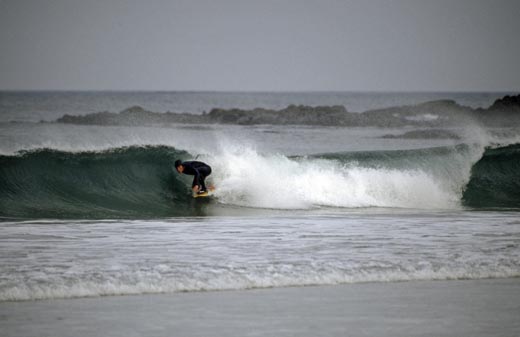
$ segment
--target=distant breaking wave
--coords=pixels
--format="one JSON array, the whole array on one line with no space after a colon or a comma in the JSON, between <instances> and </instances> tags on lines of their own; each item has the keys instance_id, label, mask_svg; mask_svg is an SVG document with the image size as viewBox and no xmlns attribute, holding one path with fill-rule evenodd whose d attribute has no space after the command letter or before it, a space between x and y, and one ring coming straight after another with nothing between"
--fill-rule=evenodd
<instances>
[{"instance_id":1,"label":"distant breaking wave","mask_svg":"<svg viewBox=\"0 0 520 337\"><path fill-rule=\"evenodd\" d=\"M207 156L201 158L213 166L214 172L210 179L217 185L216 198L212 200L215 208L230 205L251 208L289 209L382 207L439 209L463 207L499 207L520 208L520 143L507 146L487 149L482 153L468 145L416 150L334 153L305 157L291 157L261 154L251 149L232 149L215 157ZM178 175L173 168L173 160L193 158L189 153L168 146L144 146L119 148L97 152L79 152L75 153L46 149L18 153L14 155L0 156L0 216L6 218L55 218L72 219L150 218L200 215L200 205L191 198L189 177Z\"/></svg>"}]
</instances>

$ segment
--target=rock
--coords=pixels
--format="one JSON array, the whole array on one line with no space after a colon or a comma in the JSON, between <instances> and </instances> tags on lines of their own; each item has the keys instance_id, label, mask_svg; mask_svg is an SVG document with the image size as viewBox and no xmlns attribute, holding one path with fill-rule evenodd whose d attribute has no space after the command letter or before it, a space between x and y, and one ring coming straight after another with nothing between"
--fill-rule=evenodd
<instances>
[{"instance_id":1,"label":"rock","mask_svg":"<svg viewBox=\"0 0 520 337\"><path fill-rule=\"evenodd\" d=\"M507 95L500 99L495 100L495 101L488 109L488 110L493 111L502 110L515 111L519 111L520 109L520 94L515 96L511 96Z\"/></svg>"},{"instance_id":2,"label":"rock","mask_svg":"<svg viewBox=\"0 0 520 337\"><path fill-rule=\"evenodd\" d=\"M118 113L102 112L80 116L65 115L55 121L61 123L107 125L156 125L177 123L192 124L210 124L214 123L248 125L267 124L290 125L350 126L399 127L406 126L429 127L460 126L476 121L485 125L498 126L502 125L506 126L520 124L520 95L506 97L497 100L487 109L474 109L460 105L452 100L441 100L426 102L420 104L372 110L361 113L350 112L343 106L318 106L290 105L280 110L257 108L251 110L235 109L222 109L216 108L207 113L199 115L173 112L161 113L148 111L139 106L133 106Z\"/></svg>"}]
</instances>

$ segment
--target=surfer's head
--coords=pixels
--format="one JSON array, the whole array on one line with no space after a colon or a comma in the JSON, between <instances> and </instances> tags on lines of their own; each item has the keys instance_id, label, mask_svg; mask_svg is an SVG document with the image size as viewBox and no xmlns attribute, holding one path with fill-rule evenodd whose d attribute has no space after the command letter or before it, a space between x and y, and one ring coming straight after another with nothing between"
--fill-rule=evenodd
<instances>
[{"instance_id":1,"label":"surfer's head","mask_svg":"<svg viewBox=\"0 0 520 337\"><path fill-rule=\"evenodd\" d=\"M182 173L184 169L184 165L183 167L182 162L181 160L176 160L175 162L175 166L176 170L180 173Z\"/></svg>"}]
</instances>

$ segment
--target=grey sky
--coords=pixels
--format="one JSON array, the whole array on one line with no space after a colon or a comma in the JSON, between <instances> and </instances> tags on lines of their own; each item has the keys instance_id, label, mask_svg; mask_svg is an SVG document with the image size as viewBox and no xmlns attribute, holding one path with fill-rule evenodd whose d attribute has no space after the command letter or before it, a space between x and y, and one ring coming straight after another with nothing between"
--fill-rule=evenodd
<instances>
[{"instance_id":1,"label":"grey sky","mask_svg":"<svg viewBox=\"0 0 520 337\"><path fill-rule=\"evenodd\" d=\"M355 1L285 1L281 0L237 1L148 1L0 0L0 89L133 90L226 90L297 91L301 90L408 91L507 91L520 89L518 65L520 58L520 1L447 0Z\"/></svg>"}]
</instances>

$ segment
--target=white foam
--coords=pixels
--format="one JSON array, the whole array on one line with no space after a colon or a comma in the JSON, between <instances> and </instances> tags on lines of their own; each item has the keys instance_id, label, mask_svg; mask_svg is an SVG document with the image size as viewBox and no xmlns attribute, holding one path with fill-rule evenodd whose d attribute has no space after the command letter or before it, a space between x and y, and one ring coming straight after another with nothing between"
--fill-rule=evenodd
<instances>
[{"instance_id":1,"label":"white foam","mask_svg":"<svg viewBox=\"0 0 520 337\"><path fill-rule=\"evenodd\" d=\"M405 117L406 120L417 121L433 121L438 119L439 117L438 115L430 114L420 114L422 115L411 116Z\"/></svg>"},{"instance_id":2,"label":"white foam","mask_svg":"<svg viewBox=\"0 0 520 337\"><path fill-rule=\"evenodd\" d=\"M346 269L323 266L317 269L297 267L286 265L279 265L261 269L255 268L244 270L205 270L178 277L162 276L158 273L142 272L126 275L120 274L115 277L96 278L89 280L81 279L55 280L43 283L25 283L21 280L14 286L0 288L0 301L15 301L119 295L127 295L205 291L239 290L261 288L296 286L348 284L367 282L386 282L432 280L478 279L489 278L508 278L520 276L517 268L505 266L496 266L492 268L475 268L475 266L442 267L422 266L398 266L387 270L378 268L374 265L368 265L363 268Z\"/></svg>"},{"instance_id":3,"label":"white foam","mask_svg":"<svg viewBox=\"0 0 520 337\"><path fill-rule=\"evenodd\" d=\"M361 167L355 164L343 165L334 160L314 159L293 159L277 154L260 154L253 149L236 146L230 147L214 158L208 158L214 167L213 180L217 187L216 195L219 201L223 203L251 207L281 209L306 209L316 207L344 207L348 208L371 207L389 207L437 209L458 207L460 198L459 191L449 189L439 178L418 169L409 170Z\"/></svg>"}]
</instances>

